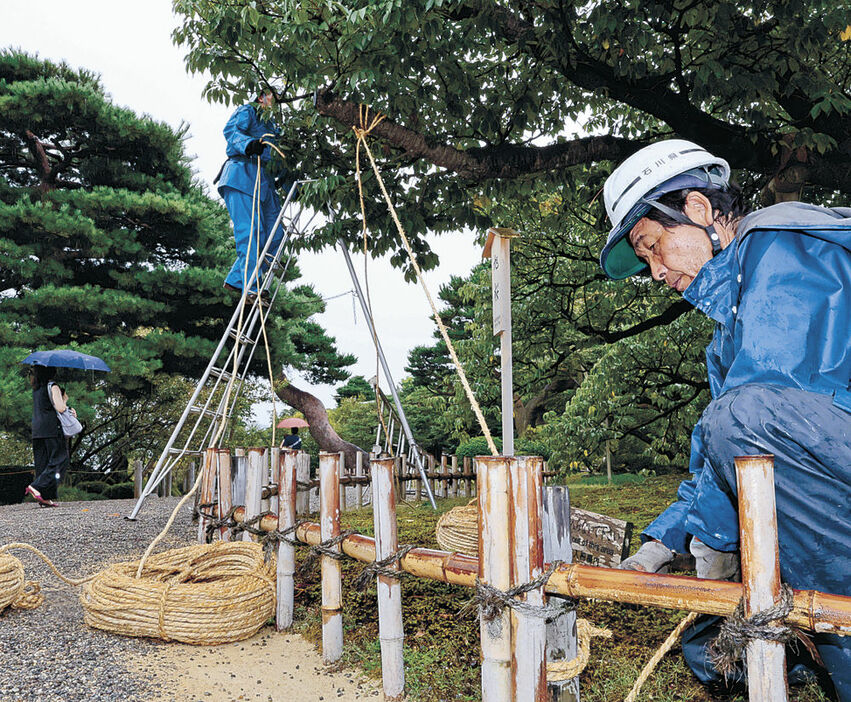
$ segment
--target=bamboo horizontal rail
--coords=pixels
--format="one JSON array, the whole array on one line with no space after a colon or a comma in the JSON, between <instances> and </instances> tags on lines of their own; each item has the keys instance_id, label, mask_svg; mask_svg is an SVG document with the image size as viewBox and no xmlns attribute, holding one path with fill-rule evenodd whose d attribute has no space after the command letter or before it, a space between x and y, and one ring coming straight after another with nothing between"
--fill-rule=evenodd
<instances>
[{"instance_id":1,"label":"bamboo horizontal rail","mask_svg":"<svg viewBox=\"0 0 851 702\"><path fill-rule=\"evenodd\" d=\"M593 598L608 601L691 611L723 616L732 614L742 597L742 584L733 582L701 579L687 576L662 575L577 564L562 564L549 578L545 590L550 595L575 598ZM785 620L791 625L819 633L851 634L851 597L808 590L794 590L793 609ZM474 587L478 571L478 559L460 554L424 548L414 548L400 560L401 569L412 575L462 586ZM367 563L375 561L375 542L371 537L353 533L342 542L342 551L353 559ZM296 532L297 539L308 545L318 545L321 541L319 524L303 523ZM271 532L277 528L277 516L267 513L257 526L264 531ZM233 517L238 522L244 521L244 507L236 507Z\"/></svg>"}]
</instances>

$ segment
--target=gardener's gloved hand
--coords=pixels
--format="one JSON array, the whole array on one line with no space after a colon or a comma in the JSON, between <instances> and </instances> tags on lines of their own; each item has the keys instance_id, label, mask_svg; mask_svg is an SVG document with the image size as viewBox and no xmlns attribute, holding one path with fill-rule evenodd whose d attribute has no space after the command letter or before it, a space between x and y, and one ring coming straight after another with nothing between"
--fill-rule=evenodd
<instances>
[{"instance_id":1,"label":"gardener's gloved hand","mask_svg":"<svg viewBox=\"0 0 851 702\"><path fill-rule=\"evenodd\" d=\"M667 566L674 557L674 552L669 549L659 541L653 540L649 540L643 544L635 554L620 563L618 568L623 569L654 573L661 572L668 573Z\"/></svg>"},{"instance_id":2,"label":"gardener's gloved hand","mask_svg":"<svg viewBox=\"0 0 851 702\"><path fill-rule=\"evenodd\" d=\"M696 561L697 577L706 579L740 581L741 577L740 568L740 557L738 552L724 552L713 549L698 539L693 537L689 548Z\"/></svg>"},{"instance_id":3,"label":"gardener's gloved hand","mask_svg":"<svg viewBox=\"0 0 851 702\"><path fill-rule=\"evenodd\" d=\"M256 156L261 155L264 149L265 148L260 139L256 139L249 142L245 149L245 154L248 156Z\"/></svg>"}]
</instances>

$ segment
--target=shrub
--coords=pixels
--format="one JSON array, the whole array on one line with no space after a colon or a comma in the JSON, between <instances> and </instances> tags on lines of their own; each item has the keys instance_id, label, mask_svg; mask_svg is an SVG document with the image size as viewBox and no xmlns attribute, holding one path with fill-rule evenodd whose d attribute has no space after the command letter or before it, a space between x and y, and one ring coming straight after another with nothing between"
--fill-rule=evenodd
<instances>
[{"instance_id":1,"label":"shrub","mask_svg":"<svg viewBox=\"0 0 851 702\"><path fill-rule=\"evenodd\" d=\"M470 457L487 455L491 454L487 441L484 437L476 437L460 444L455 454L460 457ZM515 440L515 455L527 455L542 456L545 460L549 460L549 450L542 442L530 439L524 439L523 438ZM498 450L502 451L502 440L498 437L493 437L496 446Z\"/></svg>"},{"instance_id":2,"label":"shrub","mask_svg":"<svg viewBox=\"0 0 851 702\"><path fill-rule=\"evenodd\" d=\"M106 488L102 493L105 498L110 499L126 499L134 497L134 482L123 482L108 486Z\"/></svg>"},{"instance_id":3,"label":"shrub","mask_svg":"<svg viewBox=\"0 0 851 702\"><path fill-rule=\"evenodd\" d=\"M75 485L76 488L82 491L93 494L102 494L109 487L106 482L97 480L91 480L87 481L83 481Z\"/></svg>"},{"instance_id":4,"label":"shrub","mask_svg":"<svg viewBox=\"0 0 851 702\"><path fill-rule=\"evenodd\" d=\"M0 467L0 504L17 504L23 501L25 488L34 480L34 471L32 466L24 465L6 465Z\"/></svg>"}]
</instances>

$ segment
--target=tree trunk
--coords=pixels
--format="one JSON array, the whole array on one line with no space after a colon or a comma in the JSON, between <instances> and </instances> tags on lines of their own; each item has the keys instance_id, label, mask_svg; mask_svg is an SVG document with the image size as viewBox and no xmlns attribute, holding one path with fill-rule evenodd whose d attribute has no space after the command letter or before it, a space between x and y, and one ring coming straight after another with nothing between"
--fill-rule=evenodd
<instances>
[{"instance_id":1,"label":"tree trunk","mask_svg":"<svg viewBox=\"0 0 851 702\"><path fill-rule=\"evenodd\" d=\"M368 461L368 452L353 444L342 439L336 432L330 424L327 413L320 400L313 395L292 385L285 377L281 375L274 388L276 395L284 402L302 413L309 425L309 433L316 442L321 450L331 452L341 452L345 454L346 465L354 467L356 463L356 457L358 453L366 454Z\"/></svg>"}]
</instances>

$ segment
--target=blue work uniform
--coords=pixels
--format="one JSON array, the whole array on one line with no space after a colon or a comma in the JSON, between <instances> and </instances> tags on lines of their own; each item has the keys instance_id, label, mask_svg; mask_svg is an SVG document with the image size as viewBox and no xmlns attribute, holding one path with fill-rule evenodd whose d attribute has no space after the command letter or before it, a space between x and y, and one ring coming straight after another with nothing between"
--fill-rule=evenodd
<instances>
[{"instance_id":1,"label":"blue work uniform","mask_svg":"<svg viewBox=\"0 0 851 702\"><path fill-rule=\"evenodd\" d=\"M790 201L749 215L740 222L734 242L704 265L682 296L717 323L706 354L712 398L693 434L690 466L695 478L680 485L678 500L650 525L643 536L658 539L674 551L685 552L690 534L718 551L738 550L737 488L733 457L768 453L775 455L775 484L781 578L791 587L851 596L851 208L823 208ZM851 702L851 638L821 634L813 637L841 700ZM683 653L696 675L706 681L718 677L705 658L705 645L711 637L711 627L700 627L683 637Z\"/></svg>"},{"instance_id":2,"label":"blue work uniform","mask_svg":"<svg viewBox=\"0 0 851 702\"><path fill-rule=\"evenodd\" d=\"M280 211L281 204L276 192L274 180L267 171L271 156L271 147L266 146L259 158L246 156L245 150L250 142L262 138L271 142L279 133L278 127L270 120L260 119L258 104L247 104L238 108L230 117L223 130L227 143L226 153L228 157L217 179L218 191L224 200L232 221L236 246L237 258L224 282L238 289L243 289L246 281L250 292L257 292L257 279L261 280L268 265L263 265L255 276L254 272L258 253L262 251ZM282 239L284 229L279 225L275 230L269 250L273 256ZM254 197L258 168L260 173L259 190L255 204Z\"/></svg>"}]
</instances>

